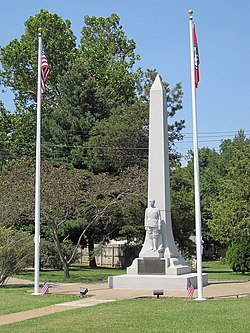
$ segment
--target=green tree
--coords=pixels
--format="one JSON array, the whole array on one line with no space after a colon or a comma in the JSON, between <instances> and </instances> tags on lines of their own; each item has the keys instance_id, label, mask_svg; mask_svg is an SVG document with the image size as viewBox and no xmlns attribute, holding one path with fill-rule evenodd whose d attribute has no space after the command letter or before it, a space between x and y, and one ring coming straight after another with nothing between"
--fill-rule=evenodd
<instances>
[{"instance_id":1,"label":"green tree","mask_svg":"<svg viewBox=\"0 0 250 333\"><path fill-rule=\"evenodd\" d=\"M20 40L14 39L6 46L0 48L0 59L2 66L0 73L0 82L4 87L8 87L14 92L16 108L13 115L13 129L8 139L13 157L25 155L33 155L34 150L35 134L37 86L37 61L38 39L37 37L38 27L43 27L43 42L46 52L50 69L49 79L46 85L46 94L44 94L42 106L43 122L43 128L42 135L47 132L47 125L52 114L57 109L60 92L59 87L59 78L64 75L75 58L77 53L75 41L77 40L71 29L69 20L63 21L57 14L52 14L45 10L41 10L38 14L28 19L25 23L25 33L21 35Z\"/></svg>"},{"instance_id":2,"label":"green tree","mask_svg":"<svg viewBox=\"0 0 250 333\"><path fill-rule=\"evenodd\" d=\"M3 104L0 100L0 169L1 169L5 161L11 158L10 139L13 129L13 118L12 114L5 109Z\"/></svg>"},{"instance_id":3,"label":"green tree","mask_svg":"<svg viewBox=\"0 0 250 333\"><path fill-rule=\"evenodd\" d=\"M95 172L103 171L114 172L118 172L128 166L135 165L139 165L143 167L147 166L148 146L148 131L149 121L148 117L149 107L149 90L157 74L156 70L147 70L143 75L141 70L140 85L137 81L137 89L139 93L139 97L137 101L133 106L128 107L121 106L113 110L109 118L102 120L95 125L90 133L90 138L85 147L87 148L86 155L87 153L86 163L89 168ZM178 111L182 109L182 98L183 94L181 88L181 84L177 84L173 89L170 89L168 83L164 83L167 95L167 107L169 119L169 124L168 128L169 134L169 145L170 163L171 167L180 162L180 155L175 148L175 142L182 139L181 131L184 127L184 120L176 121L172 122L172 119Z\"/></svg>"},{"instance_id":4,"label":"green tree","mask_svg":"<svg viewBox=\"0 0 250 333\"><path fill-rule=\"evenodd\" d=\"M116 173L124 169L129 166L139 165L144 167L147 166L148 146L148 131L145 125L147 121L147 115L145 112L145 108L138 105L128 107L115 109L110 117L101 121L94 126L90 133L90 138L85 145L87 157L86 160L86 165L96 173L99 172L105 172Z\"/></svg>"},{"instance_id":5,"label":"green tree","mask_svg":"<svg viewBox=\"0 0 250 333\"><path fill-rule=\"evenodd\" d=\"M171 200L174 236L181 250L185 253L193 254L194 250L194 245L190 240L190 236L195 235L195 209L194 186L194 164L192 151L189 151L190 155L188 163L186 167L178 166L172 169L171 178ZM211 237L211 233L208 225L210 220L212 220L211 206L211 202L217 199L220 181L225 172L223 162L222 164L220 154L213 149L204 147L199 150L199 164L200 186L200 202L202 226L202 234L205 244L212 242L214 243L215 239Z\"/></svg>"},{"instance_id":6,"label":"green tree","mask_svg":"<svg viewBox=\"0 0 250 333\"><path fill-rule=\"evenodd\" d=\"M53 239L55 245L64 270L65 277L69 277L69 265L74 257L74 253L69 257L66 256L63 248L63 243L67 240L67 236L64 231L64 224L71 222L74 227L74 222L80 215L79 208L82 200L81 181L83 176L81 171L75 170L69 170L63 167L59 168L54 168L46 162L42 162L41 185L41 238ZM2 171L0 175L0 186L1 192L6 194L0 198L0 210L1 222L5 225L28 231L34 234L34 161L25 159L26 160L19 160L12 164L8 164Z\"/></svg>"},{"instance_id":7,"label":"green tree","mask_svg":"<svg viewBox=\"0 0 250 333\"><path fill-rule=\"evenodd\" d=\"M71 30L69 20L63 21L58 15L42 10L25 22L25 32L21 37L19 42L16 38L5 47L1 47L0 58L3 69L0 73L1 82L4 87L10 87L15 95L16 110L10 140L17 156L34 154L35 130L37 71L37 30L38 26L43 26L43 41L51 71L42 105L42 153L45 158L52 160L58 165L64 163L83 168L86 152L82 147L89 137L89 131L99 121L108 117L114 106L133 103L136 97L135 86L135 80L138 75L133 70L133 65L139 57L135 52L135 43L132 39L128 39L119 22L120 18L115 13L106 18L85 17L85 25L82 30L81 44L79 49L76 49L75 38Z\"/></svg>"},{"instance_id":8,"label":"green tree","mask_svg":"<svg viewBox=\"0 0 250 333\"><path fill-rule=\"evenodd\" d=\"M20 107L21 111L30 107L34 108L36 103L37 75L37 58L38 40L37 36L39 27L43 27L43 41L49 63L51 70L49 80L46 89L50 102L48 102L51 108L51 103L56 101L59 93L58 88L58 78L66 72L76 55L76 38L71 29L71 24L69 20L64 21L58 15L49 13L47 10L42 10L32 18L32 16L24 23L25 27L25 32L21 37L19 42L16 38L5 47L1 47L0 60L3 68L1 72L1 84L12 89L15 95L15 101L18 109Z\"/></svg>"},{"instance_id":9,"label":"green tree","mask_svg":"<svg viewBox=\"0 0 250 333\"><path fill-rule=\"evenodd\" d=\"M96 267L94 256L90 255L94 253L94 244L100 243L104 243L112 239L124 238L128 241L135 240L136 237L140 238L139 243L143 236L144 227L143 220L144 213L141 208L145 205L146 199L147 173L139 167L132 167L124 170L116 176L102 173L94 176L91 181L86 195L87 199L82 204L83 213L82 217L86 226L85 232L89 249L90 257L90 263L91 267Z\"/></svg>"},{"instance_id":10,"label":"green tree","mask_svg":"<svg viewBox=\"0 0 250 333\"><path fill-rule=\"evenodd\" d=\"M249 161L250 157L250 140L245 137L244 133L241 130L238 135L232 140L227 140L221 144L221 161L224 165L224 173L225 173L219 182L219 188L218 195L212 202L211 207L212 219L208 222L213 238L223 243L228 244L243 237L249 233L250 225L250 212L249 205L250 195L249 197L250 189L249 179L250 173L250 165Z\"/></svg>"},{"instance_id":11,"label":"green tree","mask_svg":"<svg viewBox=\"0 0 250 333\"><path fill-rule=\"evenodd\" d=\"M172 171L171 176L171 200L172 222L174 238L177 244L179 249L184 256L191 256L194 252L194 245L190 238L190 237L194 235L195 224L194 201L193 176L193 172L191 168L187 167L183 168L179 166Z\"/></svg>"},{"instance_id":12,"label":"green tree","mask_svg":"<svg viewBox=\"0 0 250 333\"><path fill-rule=\"evenodd\" d=\"M46 141L48 141L47 156L52 153L52 158L59 157L59 163L63 162L70 163L79 168L89 167L96 162L96 158L91 156L92 145L96 146L98 139L91 139L99 129L107 124L109 117L113 115L112 109L118 106L125 109L136 101L136 97L135 82L138 75L133 70L134 62L140 58L135 52L135 41L128 39L119 22L120 20L119 15L113 14L109 17L105 18L85 17L85 25L82 30L82 36L78 59L72 65L65 76L61 77L60 84L60 99L57 111L49 121L54 123L47 132L47 136ZM55 153L51 152L51 144L55 146ZM101 167L98 171L107 170ZM113 117L110 121L114 124ZM55 143L60 141L60 145ZM96 155L96 149L93 154ZM98 124L103 121L102 125ZM49 138L53 139L49 142Z\"/></svg>"},{"instance_id":13,"label":"green tree","mask_svg":"<svg viewBox=\"0 0 250 333\"><path fill-rule=\"evenodd\" d=\"M44 221L54 221L50 225L50 232L58 236L59 243L66 237L65 230L78 233L90 224L93 228L88 227L88 233L95 241L100 239L103 220L122 221L122 225L118 223L116 232L130 230L130 239L137 230L131 219L137 204L140 211L144 206L145 182L143 189L143 199L131 199L122 210L117 199L121 193L121 188L116 196L112 196L109 192L126 178L130 188L126 184L122 184L122 193L131 194L131 189L139 193L143 186L136 179L144 179L146 173L143 167L147 164L149 89L156 75L156 70L147 70L144 74L141 69L134 71L133 67L139 57L135 52L135 42L127 37L121 25L119 16L114 14L106 18L86 17L79 50L75 45L75 39L68 20L64 21L58 16L43 10L25 22L25 32L20 39L11 42L5 47L1 48L0 59L3 69L0 74L2 85L12 88L15 94L16 109L13 117L11 134L8 139L11 144L13 160L18 156L33 156L35 148L35 117L37 62L37 27L43 26L43 40L51 71L42 105L42 156L55 166L70 165L79 168L88 168L96 173L95 176L89 173L90 190L84 190L83 196L89 194L89 199L85 202L78 201L80 191L74 183L78 178L77 171L73 169L71 174L67 168L53 169L51 165L46 172L45 182L50 172L55 174L55 179L50 179L51 193L46 193L44 201L47 210L42 211ZM24 229L26 222L29 229L33 210L33 168L24 172L25 168L19 171L13 166L19 176L13 174L9 186L18 183L13 192L17 196L15 201L10 190L2 203L2 214L9 215L9 221L17 211L15 223L22 222ZM170 90L168 83L164 83L167 93L168 112L171 120L182 107L182 92L180 83ZM174 122L169 124L169 147L171 154L171 168L180 157L175 150L174 142L182 138L181 131L184 126L184 120ZM110 187L105 193L97 186L101 176ZM55 190L60 177L66 182L59 193ZM131 165L137 176L123 174ZM107 233L114 236L112 221ZM111 179L106 174L98 175L99 171L112 173ZM105 218L100 219L100 214L106 206ZM12 201L10 205L14 211L8 209L7 199ZM129 217L129 223L122 219L120 215ZM56 199L53 209L48 205ZM109 205L111 199L115 201L115 205ZM1 178L2 184L8 179ZM64 199L59 197L64 191ZM15 209L17 202L22 203ZM136 185L132 186L131 178ZM70 203L74 209L70 211ZM115 173L119 181L113 176Z\"/></svg>"},{"instance_id":14,"label":"green tree","mask_svg":"<svg viewBox=\"0 0 250 333\"><path fill-rule=\"evenodd\" d=\"M213 242L214 244L214 239L211 239L210 231L208 225L209 221L212 219L211 209L211 202L217 199L218 193L219 193L220 181L224 174L224 166L221 162L221 157L219 153L215 149L211 149L207 147L202 147L204 148L199 149L199 162L200 188L201 210L202 228L202 232L203 240L208 243ZM193 160L191 164L193 171Z\"/></svg>"},{"instance_id":15,"label":"green tree","mask_svg":"<svg viewBox=\"0 0 250 333\"><path fill-rule=\"evenodd\" d=\"M47 162L43 162L41 176L41 237L53 241L64 270L65 277L69 277L69 265L74 259L78 247L88 242L90 253L94 252L92 244L123 236L122 227L126 225L136 226L138 214L131 220L132 201L131 197L142 198L142 193L146 193L146 185L145 172L140 172L138 168L131 168L115 177L107 174L101 174L95 175L85 170L69 169L65 167L55 168ZM34 162L30 160L20 160L15 163L5 166L0 175L0 192L5 194L0 199L0 221L6 226L11 226L34 233ZM70 255L64 251L64 245L70 239L74 245L73 251ZM130 219L126 221L125 214L130 215Z\"/></svg>"},{"instance_id":16,"label":"green tree","mask_svg":"<svg viewBox=\"0 0 250 333\"><path fill-rule=\"evenodd\" d=\"M85 159L86 153L83 146L90 137L90 132L94 125L102 119L108 117L110 110L107 104L107 100L104 92L102 88L98 86L95 80L89 76L88 72L84 63L80 58L71 66L66 75L61 77L59 81L60 95L58 102L58 106L50 117L43 120L44 125L43 128L43 156L50 160L55 164L70 164L82 169L85 165Z\"/></svg>"},{"instance_id":17,"label":"green tree","mask_svg":"<svg viewBox=\"0 0 250 333\"><path fill-rule=\"evenodd\" d=\"M121 157L120 151L131 147L132 160L142 161L144 166L148 118L148 90L156 75L156 70L147 70L144 74L141 69L134 71L134 63L141 58L135 52L136 45L133 39L128 39L121 25L119 15L113 14L107 18L85 17L85 25L82 30L82 35L79 49L76 48L75 39L68 20L63 21L58 15L52 14L45 10L41 10L38 14L28 19L25 23L25 32L19 40L15 39L0 50L0 60L3 68L0 74L2 86L11 88L15 95L16 110L13 116L13 129L8 140L11 144L12 151L10 155L14 157L26 155L30 156L34 154L35 146L37 55L37 30L38 26L43 26L43 40L51 71L42 105L42 156L57 165L70 164L79 168L92 167L93 163L101 164L100 171L109 166L110 154L106 154L104 164L101 160L103 153L97 160L98 150L92 150L91 146L100 147L106 146L107 137L114 133L119 143L120 150L112 168L117 170L128 165L126 157L124 165L117 165ZM168 109L171 119L182 107L182 93L180 83L172 89L165 83L168 99ZM169 125L169 138L172 161L179 157L174 148L174 141L182 138L181 131L184 125L184 120L176 121ZM128 123L132 122L133 118L139 121L128 130ZM112 137L114 141L110 146L117 151L117 141ZM123 129L121 123L126 116L125 123ZM128 142L132 137L136 137L136 141Z\"/></svg>"},{"instance_id":18,"label":"green tree","mask_svg":"<svg viewBox=\"0 0 250 333\"><path fill-rule=\"evenodd\" d=\"M139 55L135 53L136 44L133 39L128 39L120 23L120 17L116 14L110 14L112 15L106 18L102 17L86 16L84 20L85 24L82 30L82 35L80 43L81 51L81 56L86 63L90 74L96 81L98 85L106 88L107 101L110 106L115 107L122 104L127 104L132 103L135 97L135 81L138 75L137 73L132 70L136 60L140 59Z\"/></svg>"},{"instance_id":19,"label":"green tree","mask_svg":"<svg viewBox=\"0 0 250 333\"><path fill-rule=\"evenodd\" d=\"M32 264L33 258L33 238L29 234L22 231L15 230L11 228L7 228L0 226L0 285L2 285L6 282L8 278L12 276L13 274L18 273Z\"/></svg>"},{"instance_id":20,"label":"green tree","mask_svg":"<svg viewBox=\"0 0 250 333\"><path fill-rule=\"evenodd\" d=\"M250 272L250 238L249 236L245 236L245 237L237 241L232 242L229 247L226 257L228 263L231 269L236 272L240 272L243 274L247 272Z\"/></svg>"}]
</instances>

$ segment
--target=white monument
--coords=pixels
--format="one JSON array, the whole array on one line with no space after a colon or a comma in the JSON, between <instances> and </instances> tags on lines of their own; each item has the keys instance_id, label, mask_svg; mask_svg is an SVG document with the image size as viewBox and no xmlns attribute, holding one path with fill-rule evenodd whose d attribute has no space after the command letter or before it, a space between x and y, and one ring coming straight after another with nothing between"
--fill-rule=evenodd
<instances>
[{"instance_id":1,"label":"white monument","mask_svg":"<svg viewBox=\"0 0 250 333\"><path fill-rule=\"evenodd\" d=\"M127 268L127 275L122 275L113 277L109 277L109 288L146 289L186 290L188 280L196 289L197 283L197 274L191 273L191 269L180 255L174 240L172 229L170 199L169 159L168 150L168 129L166 99L166 93L158 74L150 90L149 138L149 158L148 181L148 206L145 212L145 227L146 233L143 246L138 258L134 260L131 266ZM207 274L203 274L203 284L207 285Z\"/></svg>"}]
</instances>

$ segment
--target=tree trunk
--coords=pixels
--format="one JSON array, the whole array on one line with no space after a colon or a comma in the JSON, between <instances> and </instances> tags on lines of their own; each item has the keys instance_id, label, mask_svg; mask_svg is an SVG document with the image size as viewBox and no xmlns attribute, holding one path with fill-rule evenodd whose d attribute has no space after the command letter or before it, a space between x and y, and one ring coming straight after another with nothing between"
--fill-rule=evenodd
<instances>
[{"instance_id":1,"label":"tree trunk","mask_svg":"<svg viewBox=\"0 0 250 333\"><path fill-rule=\"evenodd\" d=\"M89 234L88 238L88 242L89 258L89 267L92 268L97 268L96 260L94 254L94 242L91 236Z\"/></svg>"},{"instance_id":2,"label":"tree trunk","mask_svg":"<svg viewBox=\"0 0 250 333\"><path fill-rule=\"evenodd\" d=\"M61 245L61 243L58 236L56 225L54 225L51 223L48 225L51 227L53 238L54 241L59 255L59 257L63 266L64 273L64 277L65 279L69 279L70 278L69 267L69 263L68 263L66 258L64 257Z\"/></svg>"},{"instance_id":3,"label":"tree trunk","mask_svg":"<svg viewBox=\"0 0 250 333\"><path fill-rule=\"evenodd\" d=\"M69 279L70 277L69 268L69 264L65 261L64 260L63 267L64 273L64 277L65 279Z\"/></svg>"}]
</instances>

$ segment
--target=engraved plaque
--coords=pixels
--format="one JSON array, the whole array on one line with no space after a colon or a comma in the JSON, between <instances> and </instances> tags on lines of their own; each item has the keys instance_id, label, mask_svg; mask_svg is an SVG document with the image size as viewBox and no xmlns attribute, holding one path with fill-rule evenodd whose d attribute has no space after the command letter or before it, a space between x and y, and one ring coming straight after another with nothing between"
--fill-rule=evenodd
<instances>
[{"instance_id":1,"label":"engraved plaque","mask_svg":"<svg viewBox=\"0 0 250 333\"><path fill-rule=\"evenodd\" d=\"M155 275L153 274L160 275L165 275L165 260L155 259L144 259L138 261L138 274L141 275Z\"/></svg>"}]
</instances>

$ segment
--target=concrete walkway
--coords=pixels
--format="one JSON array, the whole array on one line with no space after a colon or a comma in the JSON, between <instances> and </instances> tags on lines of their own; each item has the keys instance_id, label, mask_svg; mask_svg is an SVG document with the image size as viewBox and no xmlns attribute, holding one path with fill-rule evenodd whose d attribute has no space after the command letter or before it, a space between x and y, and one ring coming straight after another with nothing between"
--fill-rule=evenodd
<instances>
[{"instance_id":1,"label":"concrete walkway","mask_svg":"<svg viewBox=\"0 0 250 333\"><path fill-rule=\"evenodd\" d=\"M88 297L79 299L75 301L53 305L37 309L25 311L17 313L0 316L0 325L3 325L21 321L36 317L43 316L53 313L65 311L71 309L82 307L93 306L102 303L126 299L130 299L142 297L153 297L153 290L138 290L116 289L108 289L108 282L102 282L98 283L89 283L81 284L77 283L59 284L49 284L49 292L53 294L57 294L80 295L80 287L88 288ZM250 294L250 281L211 281L207 286L203 288L203 294L205 298L209 299L227 297L242 297ZM186 298L187 296L186 291L172 291L164 290L164 297ZM10 279L7 285L25 285L33 287L33 283L26 280L16 279ZM197 290L195 290L194 297L195 299L197 296Z\"/></svg>"}]
</instances>

